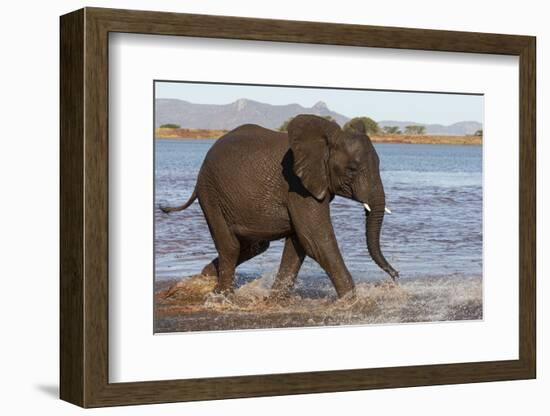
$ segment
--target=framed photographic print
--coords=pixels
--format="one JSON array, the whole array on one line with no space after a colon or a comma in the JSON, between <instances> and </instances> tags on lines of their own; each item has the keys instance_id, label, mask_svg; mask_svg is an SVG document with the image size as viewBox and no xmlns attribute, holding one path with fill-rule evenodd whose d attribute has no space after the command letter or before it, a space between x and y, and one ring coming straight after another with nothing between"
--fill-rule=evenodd
<instances>
[{"instance_id":1,"label":"framed photographic print","mask_svg":"<svg viewBox=\"0 0 550 416\"><path fill-rule=\"evenodd\" d=\"M86 407L91 407L523 379L536 376L535 292L535 37L90 8L61 16L61 399Z\"/></svg>"}]
</instances>

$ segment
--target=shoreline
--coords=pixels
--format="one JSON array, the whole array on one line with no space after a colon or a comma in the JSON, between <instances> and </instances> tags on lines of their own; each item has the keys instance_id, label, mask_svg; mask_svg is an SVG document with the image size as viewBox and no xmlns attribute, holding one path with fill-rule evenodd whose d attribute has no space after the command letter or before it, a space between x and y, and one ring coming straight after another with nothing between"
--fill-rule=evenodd
<instances>
[{"instance_id":1,"label":"shoreline","mask_svg":"<svg viewBox=\"0 0 550 416\"><path fill-rule=\"evenodd\" d=\"M457 136L435 135L416 135L392 134L380 135L370 136L372 142L377 143L423 144L472 145L482 145L482 136ZM217 140L230 130L212 129L199 129L177 128L155 128L155 139L190 140Z\"/></svg>"}]
</instances>

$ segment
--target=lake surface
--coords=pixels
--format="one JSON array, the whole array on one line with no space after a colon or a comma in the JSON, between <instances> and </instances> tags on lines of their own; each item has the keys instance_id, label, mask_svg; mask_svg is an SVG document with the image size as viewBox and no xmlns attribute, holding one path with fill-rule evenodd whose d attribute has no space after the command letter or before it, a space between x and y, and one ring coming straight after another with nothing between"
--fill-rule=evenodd
<instances>
[{"instance_id":1,"label":"lake surface","mask_svg":"<svg viewBox=\"0 0 550 416\"><path fill-rule=\"evenodd\" d=\"M380 160L382 178L386 193L386 203L394 214L385 216L381 240L382 248L386 258L400 273L401 279L443 277L482 277L482 146L399 144L375 144ZM198 201L186 210L166 215L157 208L159 203L180 204L189 198L193 190L202 161L215 140L155 140L155 277L157 281L177 279L197 273L217 255ZM349 270L356 282L389 279L374 263L366 250L364 209L360 203L336 197L331 206L331 214L339 245ZM277 272L283 247L282 241L272 242L268 251L238 267L237 280L238 285L260 276ZM322 269L312 260L307 258L297 278L303 282L325 284L329 281Z\"/></svg>"}]
</instances>

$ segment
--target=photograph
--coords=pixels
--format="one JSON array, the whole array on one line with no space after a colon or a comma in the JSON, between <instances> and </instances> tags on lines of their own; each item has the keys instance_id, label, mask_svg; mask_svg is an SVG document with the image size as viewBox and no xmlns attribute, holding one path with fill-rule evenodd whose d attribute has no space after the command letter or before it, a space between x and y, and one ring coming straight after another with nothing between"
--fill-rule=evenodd
<instances>
[{"instance_id":1,"label":"photograph","mask_svg":"<svg viewBox=\"0 0 550 416\"><path fill-rule=\"evenodd\" d=\"M471 93L408 91L154 80L154 333L160 333L461 321L483 320L483 94Z\"/></svg>"}]
</instances>

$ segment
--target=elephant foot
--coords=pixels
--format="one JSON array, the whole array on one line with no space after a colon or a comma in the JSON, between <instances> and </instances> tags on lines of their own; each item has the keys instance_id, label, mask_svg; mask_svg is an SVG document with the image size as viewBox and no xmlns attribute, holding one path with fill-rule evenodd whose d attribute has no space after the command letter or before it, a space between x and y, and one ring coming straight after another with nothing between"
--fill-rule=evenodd
<instances>
[{"instance_id":1,"label":"elephant foot","mask_svg":"<svg viewBox=\"0 0 550 416\"><path fill-rule=\"evenodd\" d=\"M208 307L225 306L234 306L233 297L233 293L229 291L222 292L218 293L214 291L209 293L206 297L204 302L204 306Z\"/></svg>"},{"instance_id":2,"label":"elephant foot","mask_svg":"<svg viewBox=\"0 0 550 416\"><path fill-rule=\"evenodd\" d=\"M334 304L337 307L341 307L345 309L351 308L352 307L358 302L358 298L355 290L351 290L336 300Z\"/></svg>"}]
</instances>

